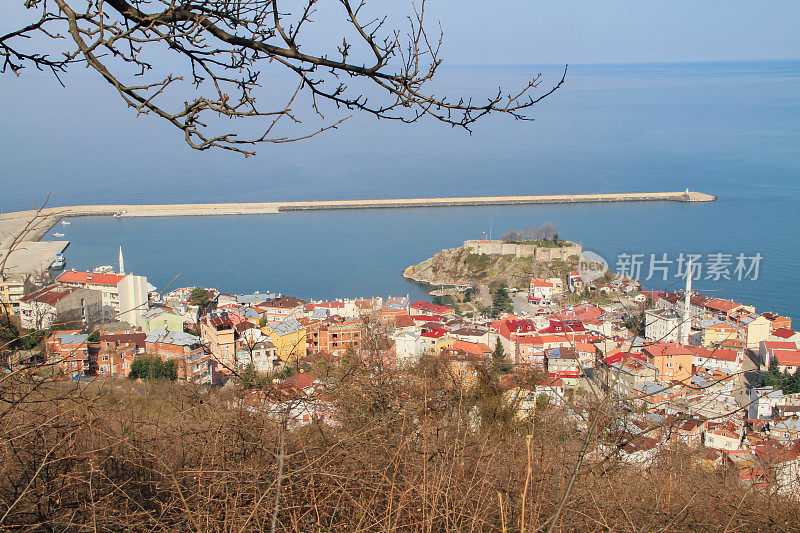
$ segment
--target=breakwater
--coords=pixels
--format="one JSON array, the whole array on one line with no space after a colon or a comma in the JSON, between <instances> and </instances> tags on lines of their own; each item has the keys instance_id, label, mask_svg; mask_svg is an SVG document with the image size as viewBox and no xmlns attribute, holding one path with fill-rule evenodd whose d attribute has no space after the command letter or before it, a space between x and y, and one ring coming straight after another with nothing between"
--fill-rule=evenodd
<instances>
[{"instance_id":1,"label":"breakwater","mask_svg":"<svg viewBox=\"0 0 800 533\"><path fill-rule=\"evenodd\" d=\"M65 241L38 242L53 226L66 217L91 216L150 217L236 215L276 214L286 211L393 208L480 206L503 205L571 203L660 201L705 202L716 200L716 196L687 190L678 192L620 193L547 195L534 195L393 199L229 203L128 205L88 205L61 207L50 207L37 211L32 210L0 214L0 262L8 255L12 241L21 235L20 241L26 243L24 254L13 252L7 259L5 268L20 272L30 272L49 265L55 257L55 250L63 250L69 243ZM26 227L33 218L37 220L33 227Z\"/></svg>"}]
</instances>

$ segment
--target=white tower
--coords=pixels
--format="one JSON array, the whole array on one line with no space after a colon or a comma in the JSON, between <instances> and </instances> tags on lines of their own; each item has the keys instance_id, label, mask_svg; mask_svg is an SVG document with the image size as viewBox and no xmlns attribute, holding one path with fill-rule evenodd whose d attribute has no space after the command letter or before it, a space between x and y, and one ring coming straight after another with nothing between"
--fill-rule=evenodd
<instances>
[{"instance_id":1,"label":"white tower","mask_svg":"<svg viewBox=\"0 0 800 533\"><path fill-rule=\"evenodd\" d=\"M124 265L123 254L121 245L120 244L119 251L119 273L123 275L125 274Z\"/></svg>"},{"instance_id":2,"label":"white tower","mask_svg":"<svg viewBox=\"0 0 800 533\"><path fill-rule=\"evenodd\" d=\"M684 298L684 305L680 335L680 344L684 345L688 345L689 341L689 336L691 329L691 304L690 300L691 296L692 278L693 271L691 259L690 257L687 268L686 283Z\"/></svg>"}]
</instances>

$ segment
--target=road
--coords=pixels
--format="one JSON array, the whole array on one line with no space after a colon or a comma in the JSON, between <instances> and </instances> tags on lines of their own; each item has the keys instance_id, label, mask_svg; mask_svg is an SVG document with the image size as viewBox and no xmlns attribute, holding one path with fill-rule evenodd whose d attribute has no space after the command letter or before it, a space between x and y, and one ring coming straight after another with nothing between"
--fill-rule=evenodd
<instances>
[{"instance_id":1,"label":"road","mask_svg":"<svg viewBox=\"0 0 800 533\"><path fill-rule=\"evenodd\" d=\"M528 303L527 296L529 295L525 292L521 292L514 294L510 294L514 307L514 314L518 316L528 314L526 315L535 316L537 311L541 307ZM549 313L557 312L558 308L557 306L551 306L547 308Z\"/></svg>"}]
</instances>

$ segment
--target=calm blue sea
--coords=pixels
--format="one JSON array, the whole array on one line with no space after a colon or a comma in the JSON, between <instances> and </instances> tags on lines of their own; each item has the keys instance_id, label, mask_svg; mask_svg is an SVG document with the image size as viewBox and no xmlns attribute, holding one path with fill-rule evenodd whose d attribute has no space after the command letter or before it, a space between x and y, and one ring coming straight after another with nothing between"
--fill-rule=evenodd
<instances>
[{"instance_id":1,"label":"calm blue sea","mask_svg":"<svg viewBox=\"0 0 800 533\"><path fill-rule=\"evenodd\" d=\"M364 198L682 190L688 188L720 196L712 204L648 203L310 212L259 216L138 219L83 218L59 228L72 243L67 252L68 266L82 268L115 263L119 244L124 245L126 268L147 275L161 289L179 273L175 286L201 284L229 291L273 290L308 298L408 294L425 297L424 289L401 279L402 268L491 229L493 235L547 222L558 226L561 237L577 241L616 265L619 254L643 254L642 278L647 277L650 253L676 260L678 253L731 254L730 280L698 280L695 287L800 319L800 245L800 62L571 66L565 87L540 105L533 124L495 118L477 125L471 135L431 122L408 126L357 116L335 131L301 143L263 147L254 159L218 151L198 153L185 147L177 134L153 118L134 118L103 86L89 77L73 77L63 90L48 78L2 79L0 95L7 104L0 109L1 210L26 209L49 193L51 205ZM461 67L444 70L438 85L451 94L487 94L498 85L517 85L537 67ZM735 280L736 255L762 256L757 279ZM672 263L667 281L651 280L646 284L660 288L674 283L678 268ZM556 81L556 66L543 69L545 84Z\"/></svg>"}]
</instances>

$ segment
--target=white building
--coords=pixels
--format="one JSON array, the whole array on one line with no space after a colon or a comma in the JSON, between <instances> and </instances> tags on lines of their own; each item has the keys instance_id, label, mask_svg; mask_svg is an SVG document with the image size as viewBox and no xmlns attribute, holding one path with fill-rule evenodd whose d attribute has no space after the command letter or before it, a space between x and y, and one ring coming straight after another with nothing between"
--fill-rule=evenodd
<instances>
[{"instance_id":1,"label":"white building","mask_svg":"<svg viewBox=\"0 0 800 533\"><path fill-rule=\"evenodd\" d=\"M102 295L103 320L113 319L127 322L132 325L139 326L141 317L148 309L148 293L156 288L147 282L147 277L126 274L70 271L66 271L57 278L56 282L61 285L98 291Z\"/></svg>"},{"instance_id":2,"label":"white building","mask_svg":"<svg viewBox=\"0 0 800 533\"><path fill-rule=\"evenodd\" d=\"M777 390L770 386L767 387L755 388L750 389L750 404L748 408L748 418L753 419L768 419L772 418L773 414L777 407L785 402L784 396L781 390Z\"/></svg>"},{"instance_id":3,"label":"white building","mask_svg":"<svg viewBox=\"0 0 800 533\"><path fill-rule=\"evenodd\" d=\"M650 341L667 342L674 342L678 344L680 335L681 316L673 310L665 309L653 309L645 312L645 338Z\"/></svg>"},{"instance_id":4,"label":"white building","mask_svg":"<svg viewBox=\"0 0 800 533\"><path fill-rule=\"evenodd\" d=\"M414 365L419 361L425 349L425 344L424 340L419 333L413 332L407 332L403 331L397 333L392 337L395 342L396 360L397 367L405 367Z\"/></svg>"},{"instance_id":5,"label":"white building","mask_svg":"<svg viewBox=\"0 0 800 533\"><path fill-rule=\"evenodd\" d=\"M530 296L534 298L548 300L552 299L555 293L555 289L552 283L540 278L532 278L530 282L529 292Z\"/></svg>"}]
</instances>

